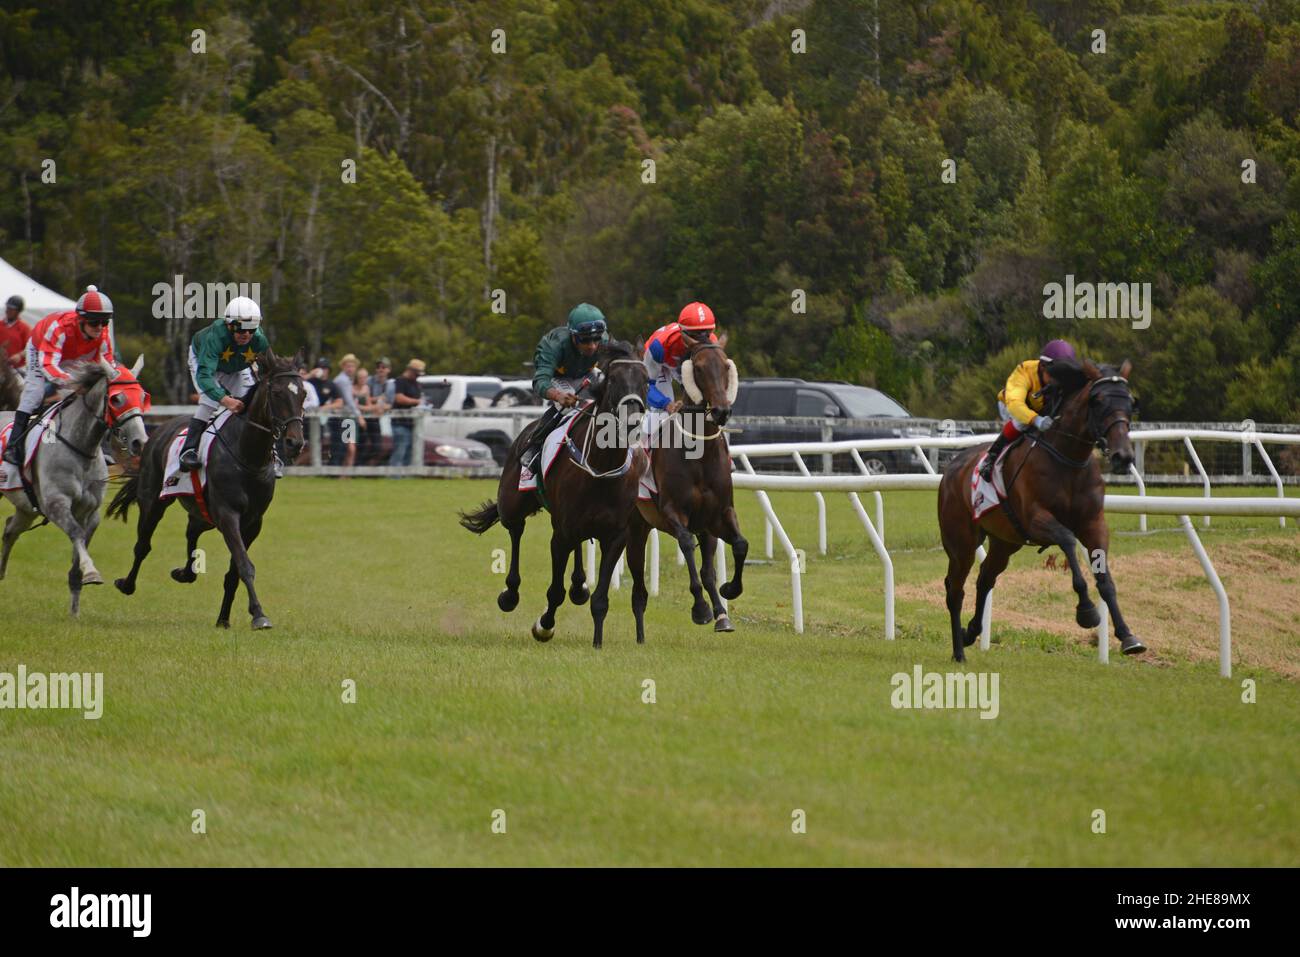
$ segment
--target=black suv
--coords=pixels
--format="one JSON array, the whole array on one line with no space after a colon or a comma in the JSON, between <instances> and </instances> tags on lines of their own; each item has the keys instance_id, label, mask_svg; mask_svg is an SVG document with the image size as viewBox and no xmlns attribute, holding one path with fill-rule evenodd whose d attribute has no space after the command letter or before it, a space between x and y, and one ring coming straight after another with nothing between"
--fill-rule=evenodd
<instances>
[{"instance_id":1,"label":"black suv","mask_svg":"<svg viewBox=\"0 0 1300 957\"><path fill-rule=\"evenodd\" d=\"M906 435L929 435L928 429L890 424L889 419L910 419L910 414L896 400L875 389L843 382L810 382L795 378L742 379L730 423L744 430L730 439L731 445L822 441L824 424L829 420L831 440L900 438ZM925 471L913 449L866 451L859 453L872 474ZM792 457L754 459L756 470L794 469ZM835 472L861 472L849 455L834 455L833 467ZM823 470L821 455L804 455L805 464L815 473ZM763 417L804 417L802 422L763 422ZM834 420L880 420L872 423L842 424Z\"/></svg>"}]
</instances>

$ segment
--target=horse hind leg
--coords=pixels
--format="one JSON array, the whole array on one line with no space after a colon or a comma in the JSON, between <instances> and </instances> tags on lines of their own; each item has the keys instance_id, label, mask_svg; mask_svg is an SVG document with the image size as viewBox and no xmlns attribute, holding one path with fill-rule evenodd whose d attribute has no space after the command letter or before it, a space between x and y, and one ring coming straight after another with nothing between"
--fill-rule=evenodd
<instances>
[{"instance_id":1,"label":"horse hind leg","mask_svg":"<svg viewBox=\"0 0 1300 957\"><path fill-rule=\"evenodd\" d=\"M965 631L961 623L961 615L964 598L964 584L974 560L974 549L971 536L966 536L960 541L954 541L945 535L942 540L949 559L948 571L944 581L946 593L946 605L949 613L952 637L953 659L958 662L965 662Z\"/></svg>"},{"instance_id":2,"label":"horse hind leg","mask_svg":"<svg viewBox=\"0 0 1300 957\"><path fill-rule=\"evenodd\" d=\"M524 523L522 519L517 522L506 526L511 538L511 547L510 564L505 583L506 587L498 596L497 603L502 612L512 612L519 604L519 588L521 581L519 570L519 556L521 539L524 531Z\"/></svg>"},{"instance_id":3,"label":"horse hind leg","mask_svg":"<svg viewBox=\"0 0 1300 957\"><path fill-rule=\"evenodd\" d=\"M199 537L209 526L198 515L190 515L186 531L186 561L183 567L172 569L171 574L172 579L179 583L192 583L197 580L197 573L195 567L198 551L197 544Z\"/></svg>"},{"instance_id":4,"label":"horse hind leg","mask_svg":"<svg viewBox=\"0 0 1300 957\"><path fill-rule=\"evenodd\" d=\"M6 520L4 529L3 538L0 542L0 580L4 579L11 551L19 536L31 526L35 519L35 513L20 508Z\"/></svg>"},{"instance_id":5,"label":"horse hind leg","mask_svg":"<svg viewBox=\"0 0 1300 957\"><path fill-rule=\"evenodd\" d=\"M579 542L573 553L574 557L569 596L571 603L579 606L587 603L591 595L590 591L587 585L587 580L583 562L583 542Z\"/></svg>"},{"instance_id":6,"label":"horse hind leg","mask_svg":"<svg viewBox=\"0 0 1300 957\"><path fill-rule=\"evenodd\" d=\"M999 539L990 539L989 549L984 561L980 566L977 580L976 603L975 612L965 631L963 642L966 647L973 645L980 635L985 611L989 597L998 577L1007 567L1010 557L1022 547Z\"/></svg>"},{"instance_id":7,"label":"horse hind leg","mask_svg":"<svg viewBox=\"0 0 1300 957\"><path fill-rule=\"evenodd\" d=\"M139 513L137 521L137 539L133 552L133 563L127 577L115 579L114 585L124 595L131 595L135 592L137 579L141 566L151 550L152 537L156 528L172 499L161 499L154 496L146 496L139 502Z\"/></svg>"}]
</instances>

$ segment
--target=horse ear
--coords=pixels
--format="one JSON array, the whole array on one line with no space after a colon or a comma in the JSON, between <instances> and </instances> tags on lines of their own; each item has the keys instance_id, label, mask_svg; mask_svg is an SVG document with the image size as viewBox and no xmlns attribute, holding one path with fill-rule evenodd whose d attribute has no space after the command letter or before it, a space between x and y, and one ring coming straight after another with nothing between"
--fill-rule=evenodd
<instances>
[{"instance_id":1,"label":"horse ear","mask_svg":"<svg viewBox=\"0 0 1300 957\"><path fill-rule=\"evenodd\" d=\"M641 356L644 352L645 345L643 337L639 336L638 337L633 346L634 351L637 356Z\"/></svg>"},{"instance_id":2,"label":"horse ear","mask_svg":"<svg viewBox=\"0 0 1300 957\"><path fill-rule=\"evenodd\" d=\"M269 344L267 348L263 354L263 357L266 361L268 366L273 367L277 364L277 359L272 348Z\"/></svg>"},{"instance_id":3,"label":"horse ear","mask_svg":"<svg viewBox=\"0 0 1300 957\"><path fill-rule=\"evenodd\" d=\"M138 379L140 371L143 369L145 361L143 354L139 354L135 362L130 370L132 377Z\"/></svg>"},{"instance_id":4,"label":"horse ear","mask_svg":"<svg viewBox=\"0 0 1300 957\"><path fill-rule=\"evenodd\" d=\"M1132 364L1130 360L1126 358L1122 363L1118 374L1127 381L1129 379L1132 367Z\"/></svg>"},{"instance_id":5,"label":"horse ear","mask_svg":"<svg viewBox=\"0 0 1300 957\"><path fill-rule=\"evenodd\" d=\"M306 364L306 352L304 348L300 347L295 354L293 358L294 368L300 368Z\"/></svg>"}]
</instances>

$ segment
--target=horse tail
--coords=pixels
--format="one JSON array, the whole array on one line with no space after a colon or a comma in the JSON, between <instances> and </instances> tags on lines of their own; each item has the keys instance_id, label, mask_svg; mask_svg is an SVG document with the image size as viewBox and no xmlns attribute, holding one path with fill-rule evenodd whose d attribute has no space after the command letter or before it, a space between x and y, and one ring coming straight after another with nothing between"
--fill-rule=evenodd
<instances>
[{"instance_id":1,"label":"horse tail","mask_svg":"<svg viewBox=\"0 0 1300 957\"><path fill-rule=\"evenodd\" d=\"M118 490L108 507L106 513L108 517L117 517L127 522L127 515L130 505L137 500L140 481L140 475L135 475L126 480Z\"/></svg>"},{"instance_id":2,"label":"horse tail","mask_svg":"<svg viewBox=\"0 0 1300 957\"><path fill-rule=\"evenodd\" d=\"M479 509L471 513L460 512L460 524L469 531L479 535L483 534L499 521L500 517L498 503L494 500L488 500Z\"/></svg>"}]
</instances>

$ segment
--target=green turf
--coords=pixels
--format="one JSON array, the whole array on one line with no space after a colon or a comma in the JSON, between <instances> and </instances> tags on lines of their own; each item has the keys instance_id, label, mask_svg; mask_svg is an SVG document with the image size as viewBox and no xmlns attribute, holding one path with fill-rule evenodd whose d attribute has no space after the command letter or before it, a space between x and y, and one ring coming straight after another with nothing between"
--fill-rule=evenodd
<instances>
[{"instance_id":1,"label":"green turf","mask_svg":"<svg viewBox=\"0 0 1300 957\"><path fill-rule=\"evenodd\" d=\"M882 641L881 569L843 496L831 498L831 555L818 558L811 495L774 497L797 545L808 549L805 635L791 630L789 578L783 562L754 565L732 613L739 630L724 637L690 623L683 577L664 540L663 595L651 601L646 646L634 644L627 587L615 592L604 651L592 651L588 609L563 606L556 640L540 646L527 635L546 589L546 526L536 521L525 541L523 602L511 616L497 611L493 551L507 542L499 529L478 540L455 525L453 509L479 503L494 487L485 481L285 481L253 553L272 632L252 633L240 598L233 630L214 630L225 550L209 535L210 569L194 586L177 585L166 575L183 550L181 510L168 515L133 598L106 586L86 592L80 622L65 617L67 542L49 527L23 537L4 583L0 671L104 671L106 705L99 722L61 711L0 711L0 865L662 865L700 864L1295 865L1300 857L1300 686L1263 671L1220 679L1212 665L1149 666L1114 655L1106 668L1087 649L1045 633L998 629L992 650L971 653L970 669L1000 674L1000 716L982 721L971 711L901 711L890 707L893 673L950 668L932 492L888 494L886 527L899 581L932 583L934 600L898 603L899 641ZM91 549L106 579L126 572L134 524L105 526ZM1216 520L1206 544L1246 534L1297 538L1270 520ZM1115 550L1188 547L1178 533L1116 537ZM756 558L762 558L763 531L753 494L738 495ZM1258 680L1258 704L1242 704L1241 678ZM207 834L191 833L192 810L206 811ZM356 681L357 704L341 702L341 682ZM506 834L491 832L493 810L506 811ZM807 833L792 833L793 810L806 812ZM1092 833L1094 809L1106 811L1106 834ZM641 702L645 678L656 682L656 704Z\"/></svg>"}]
</instances>

